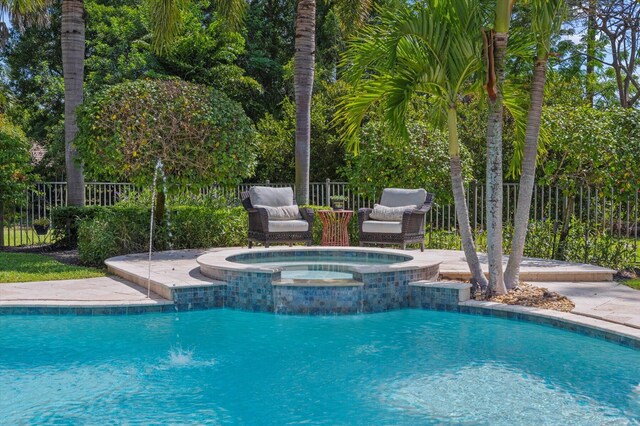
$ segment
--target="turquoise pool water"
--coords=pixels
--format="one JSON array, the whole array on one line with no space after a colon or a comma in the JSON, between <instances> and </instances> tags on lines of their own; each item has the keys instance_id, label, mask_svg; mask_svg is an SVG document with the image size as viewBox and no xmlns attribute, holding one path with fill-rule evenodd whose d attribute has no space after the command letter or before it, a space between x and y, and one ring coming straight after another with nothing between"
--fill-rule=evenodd
<instances>
[{"instance_id":1,"label":"turquoise pool water","mask_svg":"<svg viewBox=\"0 0 640 426\"><path fill-rule=\"evenodd\" d=\"M103 317L0 316L0 424L21 424L302 424L416 425L423 424L559 425L637 424L640 417L640 352L557 329L492 318L429 311L403 310L379 314L332 317L296 317L223 310L169 314Z\"/></svg>"},{"instance_id":2,"label":"turquoise pool water","mask_svg":"<svg viewBox=\"0 0 640 426\"><path fill-rule=\"evenodd\" d=\"M281 279L306 280L353 280L353 274L349 272L345 272L326 270L292 269L285 268L281 273Z\"/></svg>"}]
</instances>

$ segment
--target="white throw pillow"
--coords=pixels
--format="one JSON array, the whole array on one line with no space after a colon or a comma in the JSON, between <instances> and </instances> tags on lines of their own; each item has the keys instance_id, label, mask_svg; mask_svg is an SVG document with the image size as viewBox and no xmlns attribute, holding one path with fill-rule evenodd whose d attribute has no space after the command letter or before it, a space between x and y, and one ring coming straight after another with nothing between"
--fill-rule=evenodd
<instances>
[{"instance_id":1,"label":"white throw pillow","mask_svg":"<svg viewBox=\"0 0 640 426\"><path fill-rule=\"evenodd\" d=\"M384 206L379 204L375 204L373 210L369 216L371 219L383 221L401 221L403 216L404 211L416 209L416 205L409 205L405 206L393 207Z\"/></svg>"},{"instance_id":2,"label":"white throw pillow","mask_svg":"<svg viewBox=\"0 0 640 426\"><path fill-rule=\"evenodd\" d=\"M262 205L254 205L255 208L262 208L266 210L268 215L269 220L291 220L302 219L297 205L290 205L286 206L274 207Z\"/></svg>"}]
</instances>

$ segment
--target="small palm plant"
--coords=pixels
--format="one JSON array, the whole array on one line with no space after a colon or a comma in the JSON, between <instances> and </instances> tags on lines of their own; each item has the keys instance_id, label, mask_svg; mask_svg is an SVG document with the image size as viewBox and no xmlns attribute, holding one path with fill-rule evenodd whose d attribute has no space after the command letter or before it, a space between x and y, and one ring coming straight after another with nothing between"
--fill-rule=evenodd
<instances>
[{"instance_id":1,"label":"small palm plant","mask_svg":"<svg viewBox=\"0 0 640 426\"><path fill-rule=\"evenodd\" d=\"M483 288L487 287L487 281L481 269L471 230L462 177L457 121L457 105L464 91L479 87L479 75L483 70L483 43L481 30L487 19L487 9L480 2L472 0L428 0L418 6L401 8L395 11L382 11L378 21L366 27L352 43L343 63L347 68L346 77L354 86L354 91L342 100L338 113L339 124L351 148L356 152L359 148L357 135L361 124L368 111L375 105L381 106L385 120L394 134L406 137L405 115L412 98L415 94L426 95L435 106L442 120L434 120L448 130L451 180L460 234L464 251L472 276L473 282Z\"/></svg>"}]
</instances>

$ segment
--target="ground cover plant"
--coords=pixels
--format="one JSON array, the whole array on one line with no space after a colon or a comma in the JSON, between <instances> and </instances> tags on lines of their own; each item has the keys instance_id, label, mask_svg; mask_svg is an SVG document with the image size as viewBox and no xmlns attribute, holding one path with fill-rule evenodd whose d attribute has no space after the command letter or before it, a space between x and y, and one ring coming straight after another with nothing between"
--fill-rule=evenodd
<instances>
[{"instance_id":1,"label":"ground cover plant","mask_svg":"<svg viewBox=\"0 0 640 426\"><path fill-rule=\"evenodd\" d=\"M104 276L105 272L103 270L87 267L70 265L62 263L49 256L40 254L25 253L0 252L0 283L40 281L89 278Z\"/></svg>"}]
</instances>

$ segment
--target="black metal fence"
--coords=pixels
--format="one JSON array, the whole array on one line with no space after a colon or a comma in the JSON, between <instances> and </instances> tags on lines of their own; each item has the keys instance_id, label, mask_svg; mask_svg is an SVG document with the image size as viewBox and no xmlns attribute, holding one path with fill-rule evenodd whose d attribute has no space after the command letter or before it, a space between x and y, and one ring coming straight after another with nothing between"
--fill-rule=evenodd
<instances>
[{"instance_id":1,"label":"black metal fence","mask_svg":"<svg viewBox=\"0 0 640 426\"><path fill-rule=\"evenodd\" d=\"M67 205L66 182L46 182L36 184L30 189L26 191L24 197L11 204L7 203L0 205L0 247L21 246L28 246L44 244L48 244L52 242L53 235L48 226L39 226L41 222L49 220L52 208ZM109 206L115 204L126 194L135 189L131 183L116 183L92 182L85 185L85 195L86 205L96 205Z\"/></svg>"},{"instance_id":2,"label":"black metal fence","mask_svg":"<svg viewBox=\"0 0 640 426\"><path fill-rule=\"evenodd\" d=\"M530 216L531 220L540 221L550 220L561 224L568 216L607 230L613 237L630 240L638 252L640 220L639 189L629 193L619 193L613 187L608 189L585 187L571 193L557 186L536 186L533 196ZM38 233L33 225L41 219L48 219L52 208L66 205L66 182L47 182L38 184L26 192L23 199L12 205L0 206L0 246L21 246L51 243L52 232ZM379 192L364 196L351 188L346 182L327 181L310 183L310 203L317 205L330 205L330 196L341 195L345 197L345 208L356 210L362 207L371 207L379 198ZM128 183L91 182L85 185L86 205L113 205L125 196L138 189ZM484 185L472 182L467 187L466 192L471 224L475 230L483 230L486 222ZM427 226L432 230L456 231L456 212L453 203L443 203L436 201L427 218ZM504 197L503 212L505 225L512 224L515 215L518 193L518 184L508 183L503 185ZM241 184L234 188L212 188L206 193L215 193L233 200L239 200L241 192L248 190L253 184ZM279 187L294 185L289 183L272 183L267 181L261 185ZM636 262L640 261L636 254Z\"/></svg>"}]
</instances>

